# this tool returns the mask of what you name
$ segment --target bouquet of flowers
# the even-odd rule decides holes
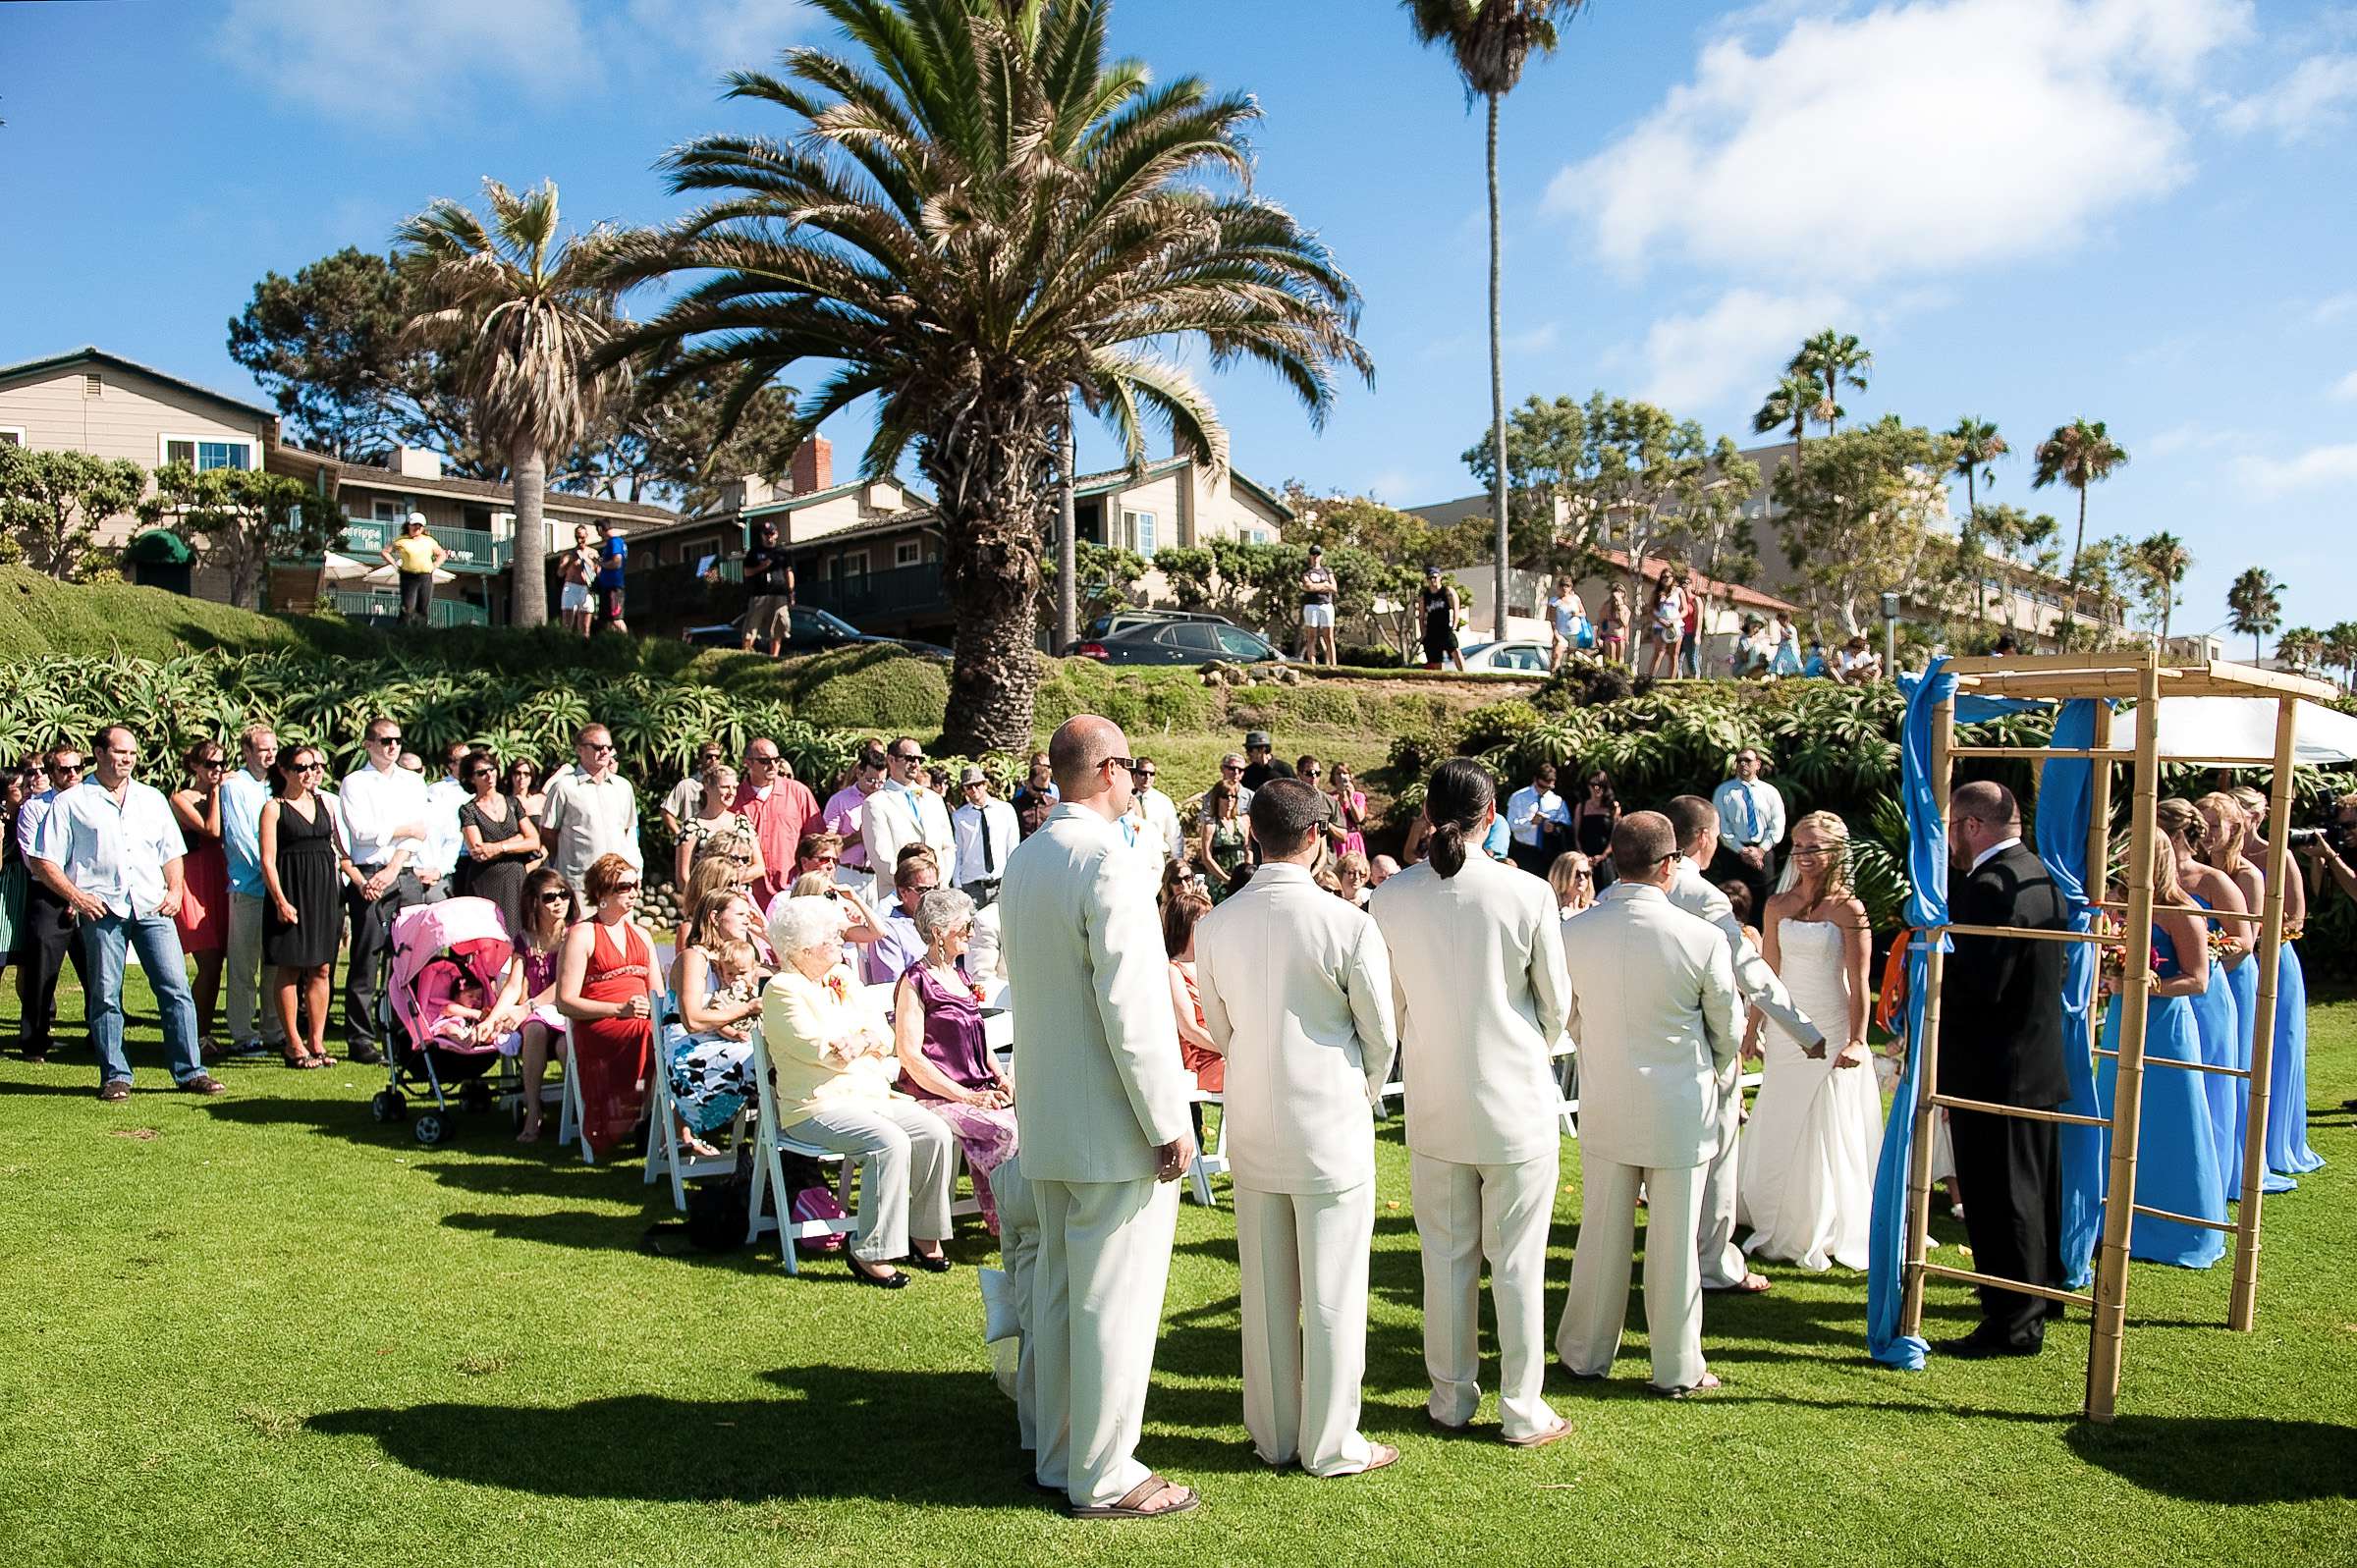
[[[2239,955],[2243,948],[2238,940],[2220,927],[2214,927],[2208,931],[2207,942],[2209,955],[2212,960],[2222,963]]]

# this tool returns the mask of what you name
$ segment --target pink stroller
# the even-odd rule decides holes
[[[410,1119],[404,1089],[432,1095],[434,1108],[419,1111],[411,1124],[415,1140],[430,1148],[450,1134],[452,1107],[446,1089],[458,1089],[460,1104],[469,1110],[486,1111],[494,1105],[490,1088],[480,1080],[503,1060],[496,1045],[456,1040],[435,1030],[445,1006],[467,982],[480,987],[486,1000],[495,999],[514,949],[497,905],[480,897],[460,897],[406,908],[395,917],[390,931],[392,953],[386,995],[392,1018],[386,1030],[389,1084],[371,1100],[372,1114],[381,1122]]]

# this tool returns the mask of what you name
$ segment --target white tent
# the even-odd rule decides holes
[[[320,572],[323,583],[364,579],[371,569],[366,564],[353,558],[333,552],[323,555]]]
[[[2225,696],[2164,697],[2160,705],[2159,752],[2162,758],[2204,761],[2221,758],[2260,758],[2274,755],[2278,703],[2273,698]],[[2294,732],[2295,758],[2299,765],[2330,766],[2357,760],[2357,718],[2302,699],[2297,705]],[[2114,717],[2110,744],[2123,750],[2135,746],[2140,713],[2132,711]]]
[[[398,584],[400,573],[397,565],[387,564],[365,573],[361,580],[371,584],[383,586],[394,586]],[[457,581],[455,574],[444,568],[436,568],[432,573],[432,581],[438,585]]]

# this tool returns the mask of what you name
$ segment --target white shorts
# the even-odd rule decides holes
[[[560,608],[562,612],[583,611],[589,608],[589,588],[583,583],[568,582],[561,585]]]
[[[1332,628],[1335,624],[1335,612],[1332,604],[1304,605],[1302,612],[1302,623],[1305,628]]]

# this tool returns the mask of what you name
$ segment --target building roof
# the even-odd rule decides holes
[[[20,380],[38,373],[80,363],[95,361],[128,370],[244,413],[276,422],[279,415],[273,410],[218,392],[157,368],[85,345],[80,349],[0,367],[0,382]]]
[[[1636,572],[1645,581],[1656,580],[1663,569],[1682,570],[1691,578],[1704,598],[1725,600],[1737,605],[1768,612],[1790,611],[1797,613],[1800,607],[1791,602],[1750,587],[1713,578],[1680,563],[1648,555]],[[1605,549],[1597,552],[1603,559],[1623,571],[1629,568],[1628,551],[1617,549]]]
[[[1192,466],[1198,460],[1190,457],[1178,456],[1147,463],[1142,470],[1133,472],[1125,466],[1076,475],[1074,481],[1074,499],[1090,498],[1126,489]],[[1229,471],[1232,483],[1242,487],[1283,518],[1291,519],[1294,511],[1281,497],[1232,466]]]
[[[504,501],[513,498],[513,487],[505,483],[450,476],[432,478],[405,475],[391,469],[308,454],[329,465],[339,484],[409,493],[429,493]],[[546,493],[547,503],[567,512],[586,512],[646,520],[656,525],[667,525],[681,520],[677,510],[649,503],[628,502],[552,489]]]
[[[743,509],[740,514],[746,518],[790,513],[815,505],[856,494],[874,483],[890,483],[904,496],[919,495],[895,479],[877,480],[859,478],[809,492],[786,495]],[[726,515],[724,509],[705,516]]]

